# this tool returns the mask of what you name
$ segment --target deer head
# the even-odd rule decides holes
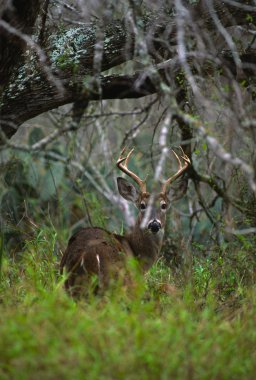
[[[125,147],[122,151],[117,161],[117,167],[123,172],[133,179],[138,184],[139,188],[138,190],[132,183],[121,177],[117,178],[118,189],[121,196],[127,200],[132,202],[139,210],[137,224],[140,228],[144,219],[147,215],[146,229],[153,234],[156,234],[164,228],[166,219],[166,212],[170,206],[170,199],[169,197],[170,185],[186,171],[191,161],[181,148],[182,154],[180,157],[173,151],[172,151],[178,163],[179,168],[177,172],[166,180],[163,182],[161,192],[156,195],[152,201],[150,198],[150,194],[146,189],[146,179],[144,180],[138,177],[135,173],[128,169],[129,160],[134,149],[133,149],[124,157]],[[148,207],[150,210],[149,214],[147,211]]]

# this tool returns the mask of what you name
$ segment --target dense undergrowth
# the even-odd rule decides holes
[[[58,273],[59,251],[56,247],[57,238],[52,229],[44,229],[39,232],[36,238],[27,242],[23,254],[13,261],[1,247],[0,350],[0,379],[127,379],[254,379],[256,371],[256,260],[254,242],[242,240],[213,250],[203,258],[195,248],[191,248],[191,258],[177,268],[167,267],[161,259],[143,279],[136,273],[136,284],[132,288],[126,289],[121,286],[102,297],[92,297],[88,300],[76,302],[67,296],[63,289],[63,280]]]

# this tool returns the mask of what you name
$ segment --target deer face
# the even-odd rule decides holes
[[[135,186],[119,176],[117,181],[119,192],[123,198],[134,203],[139,210],[138,222],[141,229],[142,225],[154,234],[156,234],[164,228],[166,219],[166,211],[168,210],[170,203],[168,196],[168,189],[170,184],[183,174],[190,164],[190,160],[183,151],[181,147],[182,155],[180,160],[179,156],[173,151],[173,152],[178,162],[179,168],[177,172],[163,183],[162,190],[160,194],[152,198],[146,190],[146,181],[138,177],[135,173],[128,169],[128,165],[129,159],[133,151],[133,149],[129,152],[127,156],[123,156],[125,149],[123,149],[119,158],[117,161],[117,167],[135,181],[140,186],[138,191]],[[181,159],[184,161],[182,165]]]
[[[118,189],[121,196],[125,199],[132,202],[138,209],[139,211],[137,223],[141,226],[146,217],[145,229],[147,229],[154,234],[157,234],[160,230],[164,228],[166,220],[166,213],[170,205],[170,201],[167,195],[162,193],[158,194],[152,199],[150,199],[150,194],[147,192],[142,192],[137,190],[136,187],[125,179],[120,177],[117,178]]]

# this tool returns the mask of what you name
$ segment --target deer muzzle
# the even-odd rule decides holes
[[[161,228],[162,227],[160,222],[158,220],[154,219],[153,220],[149,222],[148,227],[148,228],[152,233],[156,234]]]

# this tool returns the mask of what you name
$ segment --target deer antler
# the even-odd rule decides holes
[[[177,172],[172,176],[166,180],[163,184],[162,189],[162,193],[166,194],[167,190],[167,186],[171,184],[173,182],[185,172],[190,164],[191,164],[191,162],[189,158],[184,152],[181,146],[178,148],[180,148],[182,152],[182,155],[179,159],[179,157],[173,149],[172,151],[176,158],[178,162],[179,168]],[[181,157],[184,161],[184,165],[182,167],[182,163],[180,159]]]
[[[146,179],[144,180],[140,179],[137,175],[128,169],[128,163],[131,155],[134,150],[134,148],[126,155],[128,156],[123,157],[124,151],[125,153],[126,148],[124,147],[122,150],[120,155],[116,163],[117,167],[122,171],[133,179],[139,186],[142,193],[146,193]],[[123,163],[124,161],[124,165]]]

